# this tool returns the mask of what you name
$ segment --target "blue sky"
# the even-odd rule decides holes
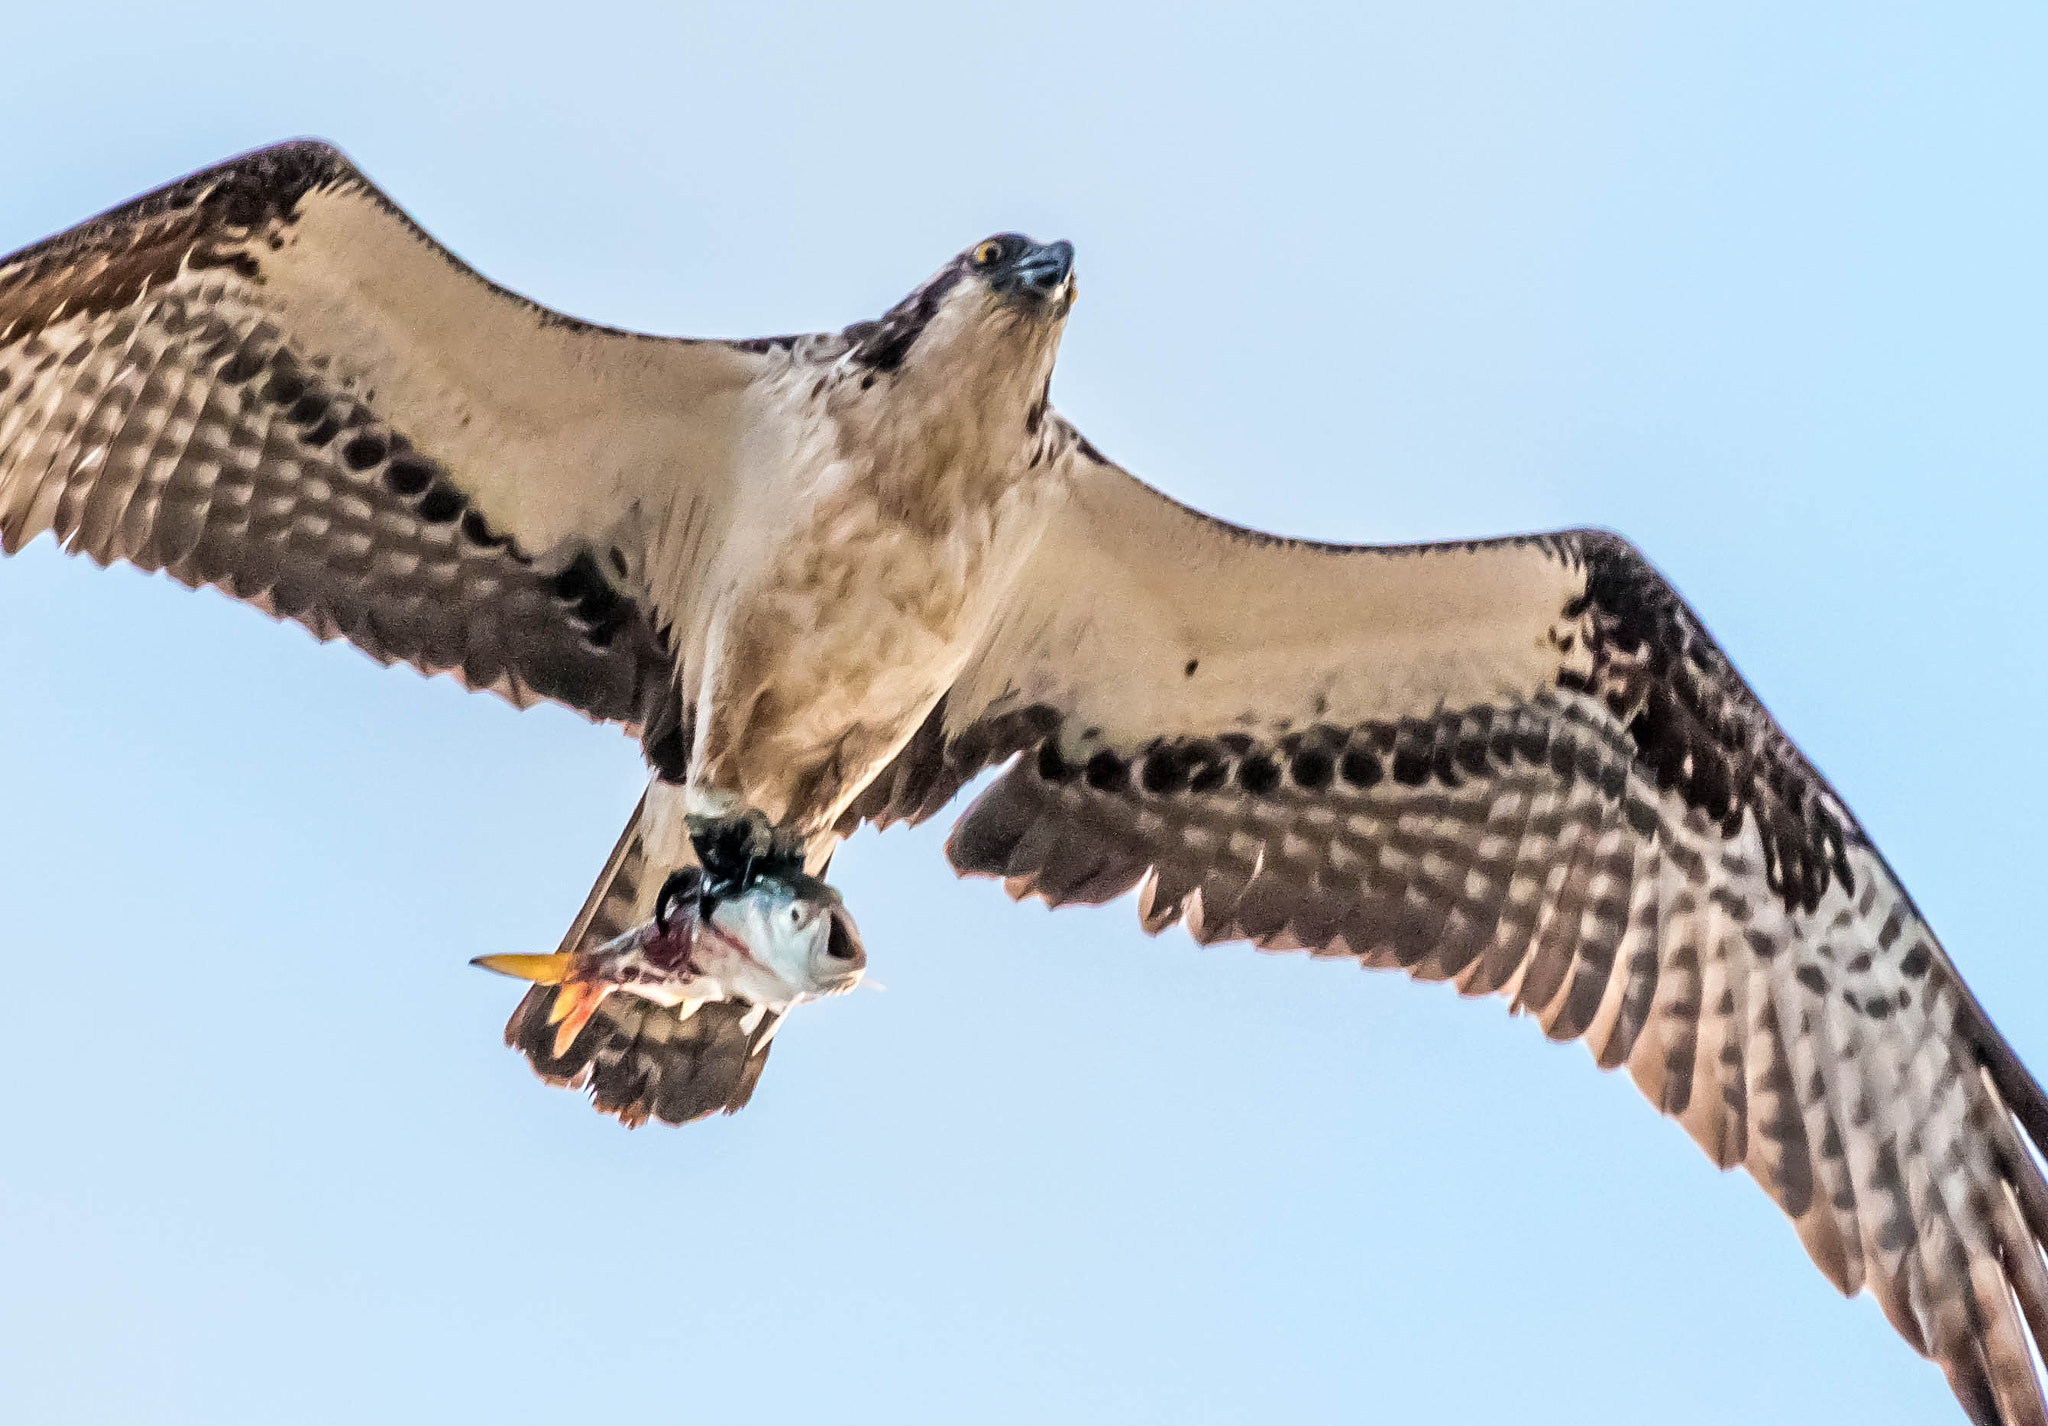
[[[1486,1004],[1344,966],[1141,936],[1128,907],[1050,915],[945,872],[938,828],[855,839],[834,865],[886,987],[806,1012],[783,1033],[753,1108],[731,1121],[629,1134],[534,1080],[497,1037],[517,991],[464,965],[472,954],[552,948],[638,793],[634,747],[554,710],[519,714],[130,572],[106,574],[40,547],[0,566],[0,889],[13,929],[0,1162],[0,1420],[64,1423],[711,1421],[1193,1423],[1407,1421],[1918,1422],[1956,1418],[1939,1375],[1896,1341],[1869,1300],[1839,1301],[1747,1179],[1720,1175],[1626,1083]],[[2048,1067],[2048,978],[2036,908],[2048,773],[2035,751],[2048,674],[2037,541],[2048,452],[2046,21],[2036,6],[1588,4],[918,7],[495,6],[490,21],[397,5],[38,8],[9,18],[8,143],[0,147],[0,250],[235,151],[302,132],[335,139],[430,229],[494,278],[578,315],[662,332],[748,334],[833,327],[877,312],[962,245],[1000,228],[1075,240],[1083,285],[1054,396],[1102,449],[1181,498],[1244,522],[1326,538],[1399,541],[1595,523],[1625,531],[1679,584],[1789,729],[1854,805],[2021,1053]]]

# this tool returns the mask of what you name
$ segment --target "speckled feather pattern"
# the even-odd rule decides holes
[[[0,547],[11,553],[42,532],[104,564],[120,560],[229,593],[371,654],[497,692],[521,706],[544,697],[659,739],[686,722],[662,619],[646,596],[632,512],[591,522],[591,506],[637,493],[610,470],[584,471],[575,415],[609,397],[623,425],[675,430],[716,450],[728,438],[735,392],[759,362],[722,344],[656,340],[579,324],[487,283],[438,246],[328,145],[296,142],[259,151],[182,180],[0,262]],[[701,407],[699,423],[640,409],[649,398]],[[515,394],[561,407],[522,411],[505,403]],[[649,464],[615,441],[614,457],[639,471]]]
[[[1045,570],[1034,628],[987,685],[1011,690],[976,716],[943,703],[848,813],[877,822],[925,819],[982,769],[1015,759],[952,829],[947,852],[956,867],[1056,905],[1102,903],[1131,892],[1148,932],[1180,923],[1197,939],[1345,957],[1506,1000],[1556,1040],[1583,1039],[1602,1068],[1620,1067],[1723,1168],[1745,1167],[1786,1212],[1817,1265],[1842,1292],[1870,1289],[1905,1340],[1940,1363],[1976,1422],[2047,1421],[2028,1352],[2048,1326],[2048,1192],[2033,1152],[2048,1130],[2048,1102],[1962,984],[1931,931],[1838,797],[1780,730],[1673,590],[1623,541],[1596,531],[1470,545],[1351,551],[1308,546],[1289,569],[1282,543],[1162,506],[1136,537],[1099,518]],[[1517,661],[1546,649],[1547,678],[1503,667],[1492,700],[1443,708],[1442,677],[1375,656],[1376,629],[1341,630],[1331,645],[1268,655],[1227,603],[1174,598],[1172,565],[1155,566],[1159,608],[1130,586],[1105,600],[1114,570],[1091,579],[1089,541],[1115,541],[1122,569],[1145,540],[1201,569],[1233,542],[1265,558],[1266,597],[1283,610],[1314,599],[1331,559],[1451,563],[1454,589],[1496,552],[1535,553],[1568,578],[1504,586],[1487,620],[1526,629],[1498,642]],[[1174,704],[1161,686],[1194,679],[1240,636],[1254,677],[1212,695],[1214,731],[1142,733],[1125,709]],[[1340,721],[1317,660],[1377,667],[1385,681],[1364,695],[1413,713]],[[1393,619],[1425,619],[1425,604],[1394,601]],[[1105,663],[1120,664],[1125,684],[1096,682]],[[1489,676],[1466,665],[1454,677],[1483,688]],[[1438,657],[1425,642],[1408,646],[1417,663]]]
[[[594,717],[638,724],[658,700],[669,671],[657,637],[639,612],[536,561],[471,508],[438,464],[377,417],[368,393],[293,347],[256,302],[230,290],[238,278],[189,275],[117,312],[75,317],[0,348],[0,544],[10,553],[43,531],[103,564],[124,560],[192,586],[208,583],[327,638],[345,637],[374,658],[447,673],[523,706],[538,697],[556,698]]]
[[[538,985],[529,990],[506,1027],[506,1044],[523,1051],[541,1078],[558,1086],[587,1090],[595,1107],[633,1128],[651,1119],[678,1125],[721,1112],[734,1113],[748,1103],[766,1062],[772,1021],[742,1026],[751,1008],[744,1001],[707,1001],[685,1019],[675,1011],[625,993],[609,995],[561,1056],[554,1053],[555,1027],[547,1022],[558,988]]]
[[[1308,949],[1506,999],[1556,1040],[1583,1038],[1603,1069],[1625,1065],[1653,1105],[1678,1119],[1717,1166],[1744,1166],[1787,1213],[1818,1266],[1845,1293],[1869,1287],[1906,1340],[1941,1362],[1977,1420],[2033,1421],[2033,1382],[2019,1304],[2042,1326],[2039,1240],[2048,1230],[2048,1189],[1987,1065],[2024,1077],[1881,859],[1854,831],[1814,901],[1772,888],[1754,815],[1733,830],[1655,779],[1626,730],[1598,700],[1563,689],[1517,709],[1477,708],[1394,726],[1317,728],[1266,743],[1243,735],[1074,760],[1050,732],[964,814],[947,846],[954,865],[1055,905],[1103,902],[1133,890],[1147,931],[1182,923],[1199,942],[1243,940],[1269,950]]]

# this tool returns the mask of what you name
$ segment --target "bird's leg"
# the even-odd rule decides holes
[[[781,834],[758,809],[744,808],[734,813],[719,815],[689,814],[685,823],[702,869],[701,894],[707,903],[743,893],[762,874],[786,878],[803,872],[804,852],[801,840]]]

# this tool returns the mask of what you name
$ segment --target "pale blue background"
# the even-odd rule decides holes
[[[1621,1080],[1488,1005],[1339,966],[1141,937],[1128,907],[1047,916],[945,873],[937,830],[856,839],[835,864],[887,987],[800,1016],[743,1117],[631,1135],[534,1079],[497,1038],[516,991],[464,966],[477,952],[551,948],[638,792],[635,749],[560,712],[514,713],[158,582],[62,560],[44,546],[0,567],[0,895],[8,917],[0,1152],[0,1420],[28,1423],[693,1422],[1918,1422],[1957,1419],[1939,1376],[1895,1341],[1870,1301],[1840,1302],[1746,1178],[1718,1175]],[[828,327],[875,313],[963,244],[1004,227],[1077,242],[1083,286],[1055,396],[1102,448],[1179,496],[1243,521],[1332,538],[1411,540],[1597,522],[1628,532],[1680,583],[1779,715],[1861,813],[2021,1052],[2048,1067],[2048,965],[2042,947],[2043,520],[2048,26],[2038,6],[1610,3],[1260,6],[1235,13],[1042,4],[680,12],[574,3],[417,19],[408,5],[45,5],[7,18],[0,250],[237,150],[302,132],[336,139],[428,227],[494,277],[578,315],[664,331],[740,335]]]

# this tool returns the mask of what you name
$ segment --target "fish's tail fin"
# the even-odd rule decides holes
[[[565,1016],[555,1014],[558,997],[577,988],[538,983],[531,986],[506,1025],[505,1043],[525,1054],[537,1074],[551,1085],[589,1089],[596,1109],[634,1127],[652,1118],[676,1125],[717,1112],[735,1112],[748,1102],[765,1063],[775,1019],[757,1015],[743,1025],[752,1008],[744,1001],[705,1002],[686,1013],[621,991],[604,996],[567,1043],[558,1045]],[[652,916],[655,897],[672,866],[652,863],[648,849],[648,798],[644,795],[556,953],[570,956],[605,944]]]

